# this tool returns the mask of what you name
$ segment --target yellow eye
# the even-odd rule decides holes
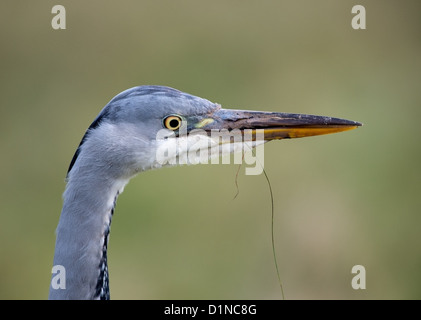
[[[179,129],[182,123],[182,119],[178,116],[169,116],[164,119],[164,125],[167,129],[175,131],[175,130]]]

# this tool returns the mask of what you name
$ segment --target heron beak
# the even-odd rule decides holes
[[[238,129],[244,132],[245,129],[250,129],[254,132],[259,129],[264,129],[264,141],[314,136],[335,133],[354,129],[362,125],[361,123],[343,119],[322,116],[299,114],[252,111],[238,110],[220,109],[206,118],[202,119],[199,126],[208,131],[226,129],[230,130]]]

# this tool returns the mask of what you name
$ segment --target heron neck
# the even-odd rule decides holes
[[[81,173],[71,175],[63,196],[64,200],[63,207],[56,233],[57,233],[54,261],[54,266],[63,266],[65,271],[65,289],[50,287],[50,299],[109,299],[109,290],[107,258],[107,248],[110,231],[111,220],[118,195],[122,192],[124,187],[128,180],[116,180],[104,178],[93,180]]]

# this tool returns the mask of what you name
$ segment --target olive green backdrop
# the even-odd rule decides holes
[[[208,99],[229,108],[317,114],[344,118],[364,122],[363,127],[353,131],[327,136],[272,142],[265,146],[264,164],[274,192],[276,251],[286,299],[421,299],[420,127],[421,115],[421,6],[419,1],[292,1],[56,1],[2,0],[0,6],[0,299],[47,299],[54,250],[55,230],[60,214],[67,167],[86,129],[105,104],[116,94],[130,87],[145,84],[167,85]],[[237,164],[188,166],[145,172],[133,179],[119,198],[113,219],[109,250],[111,299],[281,299],[272,253],[270,192],[264,176],[246,176],[242,166],[238,176],[239,195],[235,200]],[[364,5],[367,13],[367,30],[353,30],[351,8],[357,4]],[[57,4],[66,7],[67,30],[55,30],[51,27],[52,7]],[[363,265],[366,269],[366,290],[354,290],[351,285],[353,265]]]

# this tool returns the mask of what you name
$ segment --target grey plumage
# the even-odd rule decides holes
[[[160,166],[155,160],[155,138],[158,131],[162,129],[162,119],[169,114],[204,114],[220,107],[203,99],[186,94],[172,88],[153,86],[142,86],[127,90],[114,97],[104,108],[90,126],[77,150],[67,173],[67,185],[63,196],[64,203],[57,231],[56,250],[54,265],[64,265],[66,270],[66,289],[62,290],[50,288],[50,299],[88,299],[107,298],[109,294],[107,283],[104,278],[108,278],[107,270],[106,249],[113,210],[117,196],[121,193],[129,179],[139,172]]]

